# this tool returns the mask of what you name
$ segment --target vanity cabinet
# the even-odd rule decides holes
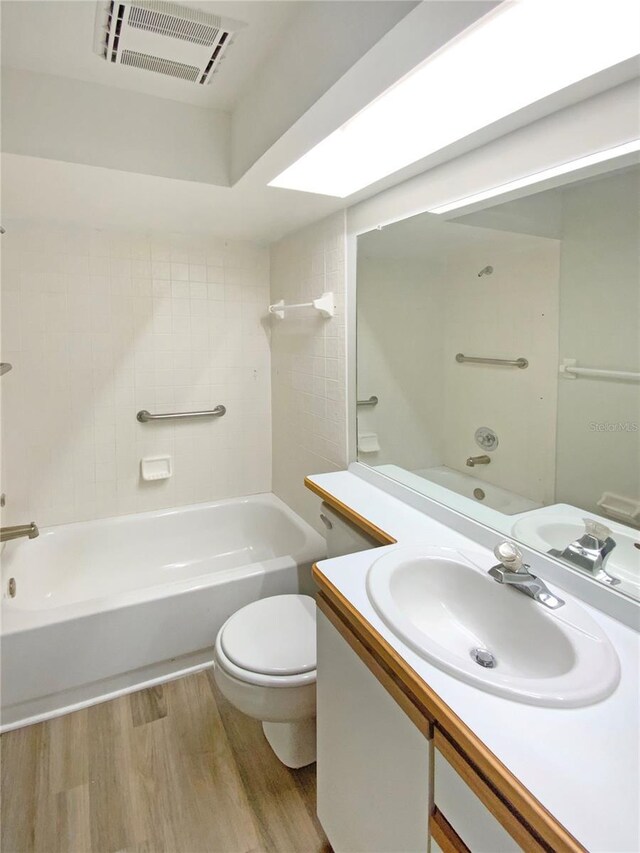
[[[318,729],[317,740],[317,806],[319,818],[335,853],[388,853],[393,850],[408,853],[428,850],[428,817],[430,797],[430,751],[429,728],[421,732],[393,697],[354,650],[355,637],[348,642],[322,612],[318,611],[317,686]],[[367,654],[363,646],[359,654]]]
[[[366,646],[323,606],[317,613],[317,807],[319,819],[336,853],[440,853],[499,853],[542,850],[523,825],[439,728],[418,714],[397,683]]]
[[[336,594],[328,584],[317,597],[317,715],[318,737],[317,766],[317,802],[319,819],[336,853],[418,853],[425,850],[434,853],[511,853],[518,850],[528,853],[578,853],[585,850],[525,792],[512,785],[508,794],[504,789],[505,773],[475,740],[456,724],[456,719],[428,688],[421,685],[399,663],[399,657],[369,629],[364,632],[355,612],[342,600],[342,609],[337,609],[327,596]]]

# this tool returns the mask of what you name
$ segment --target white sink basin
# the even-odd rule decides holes
[[[606,635],[580,606],[570,601],[558,610],[552,611],[521,592],[495,582],[486,572],[492,561],[484,554],[450,549],[409,546],[388,551],[372,565],[367,578],[368,595],[377,612],[392,631],[421,656],[451,674],[484,690],[526,703],[548,706],[576,707],[593,703],[607,697],[617,686],[620,671],[618,657]],[[494,668],[485,668],[472,657],[477,649],[489,651],[495,662]]]
[[[554,549],[561,550],[584,534],[584,518],[593,518],[610,527],[612,537],[616,543],[616,547],[608,557],[605,567],[608,574],[620,580],[621,584],[616,589],[640,600],[640,551],[637,546],[640,542],[640,532],[595,515],[564,505],[555,505],[525,515],[514,524],[512,532],[513,537],[535,549],[544,552]]]

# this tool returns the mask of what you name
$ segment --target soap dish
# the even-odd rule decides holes
[[[171,456],[158,456],[156,457],[146,457],[141,460],[141,476],[144,481],[152,481],[170,478],[172,474]]]

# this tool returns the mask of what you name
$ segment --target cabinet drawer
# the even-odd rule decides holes
[[[512,853],[516,851],[540,851],[544,850],[537,839],[484,780],[460,752],[436,729],[434,740],[434,804],[459,838],[474,853]]]

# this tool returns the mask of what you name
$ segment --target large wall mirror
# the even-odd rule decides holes
[[[359,236],[357,263],[357,399],[358,461],[539,551],[546,552],[622,592],[640,600],[640,166],[631,166],[500,203],[496,198],[474,213],[422,214]]]

